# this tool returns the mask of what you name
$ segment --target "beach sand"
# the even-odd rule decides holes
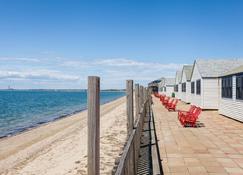
[[[6,138],[0,139],[0,174],[3,175],[7,174],[10,175],[59,175],[68,174],[72,175],[79,174],[87,174],[87,111],[83,111],[83,112],[49,123],[14,136]],[[100,168],[101,174],[111,174],[115,159],[119,154],[124,144],[126,137],[126,116],[125,97],[121,98],[101,106],[101,134],[100,157],[101,163]]]

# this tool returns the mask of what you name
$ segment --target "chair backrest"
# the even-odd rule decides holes
[[[170,98],[168,102],[168,103],[172,103],[176,100],[174,98]]]
[[[167,96],[165,96],[164,100],[169,100],[169,97]]]
[[[202,111],[203,110],[199,107],[196,107],[195,114],[194,112],[194,117],[198,118],[200,114]]]
[[[196,106],[195,105],[191,105],[191,106],[188,112],[190,113],[194,113],[194,112],[196,108]]]

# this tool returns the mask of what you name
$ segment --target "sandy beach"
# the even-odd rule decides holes
[[[61,119],[41,126],[11,137],[0,139],[0,175],[41,175],[43,174],[48,175],[59,175],[68,174],[72,175],[79,174],[87,174],[86,167],[87,163],[87,110],[72,116]],[[101,174],[111,174],[115,159],[118,155],[126,139],[126,132],[125,97],[121,98],[101,106],[101,166],[100,168]]]

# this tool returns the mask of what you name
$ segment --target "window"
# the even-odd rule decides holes
[[[164,87],[164,92],[166,92],[166,87]]]
[[[178,85],[175,85],[174,87],[174,91],[177,92],[178,92]]]
[[[232,98],[232,76],[227,76],[229,77],[223,77],[222,80],[222,89],[221,87],[222,94],[221,94],[223,98]]]
[[[182,83],[182,92],[186,92],[186,83]]]
[[[191,82],[191,93],[194,94],[195,92],[195,82]]]
[[[196,94],[199,95],[201,94],[201,80],[197,80],[196,83]]]
[[[243,100],[243,75],[240,75],[236,76],[236,99],[240,99]]]

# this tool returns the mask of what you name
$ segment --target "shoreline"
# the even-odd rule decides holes
[[[60,120],[65,118],[70,117],[77,114],[87,110],[87,107],[86,107],[83,109],[72,112],[68,114],[64,114],[57,117],[51,120],[47,121],[39,122],[36,124],[34,124],[28,127],[22,128],[20,128],[20,131],[13,132],[4,136],[0,136],[0,142],[3,139],[12,137],[28,131],[32,131],[30,130],[35,129],[42,126],[47,124],[50,123]],[[112,102],[124,97],[125,96],[120,96],[122,97],[114,98],[116,99],[106,101],[100,104],[101,106]]]
[[[36,128],[28,130],[17,135],[0,139],[0,174],[16,175],[25,174],[41,174],[45,175],[60,174],[68,174],[72,175],[77,174],[86,174],[87,156],[87,110],[82,111],[82,112],[51,122],[42,125]],[[101,159],[101,172],[109,175],[114,165],[115,159],[119,154],[125,142],[127,134],[126,133],[126,116],[125,97],[121,97],[111,102],[101,105],[101,133],[100,137]]]

